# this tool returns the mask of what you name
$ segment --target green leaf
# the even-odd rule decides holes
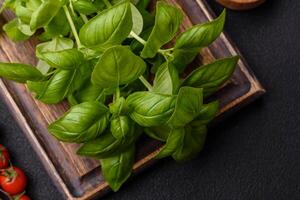
[[[74,45],[74,44],[73,40],[66,38],[55,37],[50,41],[38,44],[36,47],[36,56],[41,59],[43,54],[47,52],[59,51],[67,49],[71,49]],[[51,66],[47,63],[41,60],[39,60],[37,67],[43,74],[46,74],[51,68]]]
[[[157,140],[164,142],[166,141],[168,137],[170,132],[170,127],[169,129],[168,125],[163,125],[159,126],[153,127],[148,127],[144,129],[145,133],[150,137]]]
[[[85,15],[89,15],[93,13],[96,13],[98,11],[96,6],[94,5],[92,1],[88,0],[75,0],[77,1],[72,1],[73,6],[76,11],[80,13]]]
[[[42,54],[46,52],[60,51],[73,48],[74,44],[73,40],[72,40],[68,38],[55,37],[50,41],[38,44],[36,48],[36,54],[38,58],[42,58]]]
[[[144,58],[151,58],[155,56],[155,55],[162,46],[170,41],[176,34],[183,18],[183,16],[181,12],[178,8],[169,5],[160,1],[160,2],[157,3],[156,9],[156,13],[155,24],[153,29],[146,43],[142,52],[141,51],[141,56]]]
[[[0,77],[3,77],[7,79],[22,83],[24,83],[29,80],[32,81],[40,81],[44,79],[45,77],[40,73],[41,72],[34,67],[29,65],[28,65],[16,63],[0,63]]]
[[[75,142],[79,143],[91,140],[98,137],[105,129],[108,123],[109,114],[108,109],[106,106],[98,102],[85,102],[72,107],[71,109],[55,122],[49,125],[48,129],[50,133],[58,139],[62,141],[69,142]]]
[[[135,131],[134,127],[134,123],[129,117],[125,116],[115,116],[111,121],[110,129],[112,134],[116,139],[121,140],[126,140],[127,138],[131,139],[130,138],[134,137]]]
[[[157,158],[163,158],[172,155],[172,156],[177,162],[181,162],[194,158],[203,148],[205,142],[207,129],[205,125],[192,126],[188,125],[187,126],[179,128],[175,128],[171,130],[169,137],[168,137],[166,145],[163,147],[156,157]]]
[[[51,51],[53,52],[48,51],[43,53],[42,51],[41,54],[41,59],[48,63],[51,66],[55,68],[63,69],[68,70],[77,68],[85,62],[84,57],[84,56],[81,52],[74,48],[72,49],[68,49],[60,51]]]
[[[115,116],[118,116],[123,114],[127,114],[128,109],[126,104],[125,99],[124,97],[121,97],[114,102],[109,104],[109,108],[111,113]]]
[[[199,53],[199,51],[194,49],[175,49],[172,54],[173,54],[174,58],[171,62],[176,68],[177,69],[179,73],[183,72],[187,66],[187,65],[191,63]]]
[[[162,94],[167,94],[171,95],[173,94],[177,94],[180,84],[179,76],[177,71],[174,66],[170,63],[169,62],[165,62],[159,67],[157,73],[156,71],[155,78],[153,84],[153,92],[159,93]]]
[[[177,39],[175,45],[175,49],[199,49],[199,48],[207,46],[215,40],[220,35],[223,30],[224,25],[225,21],[226,11],[224,10],[222,14],[215,20],[207,23],[197,25],[192,27],[188,29],[182,33],[180,35]]]
[[[131,6],[132,19],[133,25],[132,30],[135,34],[139,35],[142,32],[143,28],[143,17],[137,8],[132,4],[130,4]],[[129,34],[129,38],[131,37]]]
[[[38,9],[34,11],[31,18],[30,25],[31,30],[35,30],[37,29],[45,26],[53,19],[60,9],[62,7],[63,3],[61,0],[46,0],[40,5]]]
[[[191,123],[191,125],[195,126],[204,125],[208,124],[208,123],[214,119],[217,114],[219,110],[219,103],[218,101],[214,101],[208,104],[204,104],[203,103],[202,108],[199,114]]]
[[[199,114],[201,110],[203,103],[203,91],[201,88],[181,87],[178,94],[176,101],[175,109],[168,123],[171,127],[183,127],[187,124],[189,123],[196,118]]]
[[[159,152],[156,156],[156,158],[160,159],[168,156],[172,155],[181,144],[180,144],[184,137],[185,133],[185,128],[183,127],[179,127],[181,128],[173,128],[171,129],[165,145]]]
[[[5,31],[9,38],[13,40],[14,41],[23,41],[28,39],[33,33],[27,28],[28,26],[24,24],[22,24],[18,19],[14,19],[12,20],[3,26],[3,30]]]
[[[201,126],[185,127],[185,133],[183,137],[181,137],[180,145],[178,146],[172,156],[177,162],[183,162],[185,161],[193,158],[203,149],[205,142],[207,130],[206,126],[202,125],[203,126],[199,125]]]
[[[27,82],[28,87],[32,92],[36,93],[36,94],[35,98],[45,103],[52,104],[57,103],[61,101],[69,95],[73,93],[75,90],[79,88],[86,78],[84,73],[83,73],[81,69],[75,69],[73,70],[57,70],[55,73],[49,80],[41,82]]]
[[[61,36],[67,36],[71,30],[65,14],[62,8],[59,11],[54,18],[50,21],[48,25],[43,27],[44,29],[44,31],[38,38],[43,41],[50,40],[55,37]]]
[[[150,0],[139,0],[137,4],[136,3],[137,8],[146,9],[147,9],[148,5],[149,7]]]
[[[22,4],[24,2],[18,1],[16,3],[15,12],[16,16],[24,23],[29,24],[31,19],[31,14],[32,16],[33,11]]]
[[[195,70],[183,81],[182,86],[188,86],[200,88],[203,88],[203,92],[205,97],[210,95],[213,93],[220,87],[230,78],[234,71],[236,66],[239,59],[238,55],[233,57],[218,60],[212,63],[201,67]]]
[[[101,136],[93,140],[87,142],[82,145],[77,152],[78,155],[93,157],[101,158],[110,157],[121,151],[120,146],[122,142],[121,140],[117,140],[109,131],[105,131],[104,134],[100,135]]]
[[[148,92],[135,92],[128,96],[126,100],[126,104],[127,104],[130,110],[130,116],[135,122],[144,127],[158,126],[163,124],[167,122],[172,114],[174,110],[175,104],[175,98],[172,96],[165,95]]]
[[[125,2],[116,5],[99,13],[99,14],[88,21],[81,29],[79,35],[81,43],[89,47],[99,47],[104,49],[112,45],[121,44],[127,37],[132,29],[132,24],[131,7],[129,2]]]
[[[122,46],[115,46],[106,50],[96,65],[92,74],[92,82],[98,85],[103,88],[117,87],[120,85],[127,84],[135,80],[145,72],[146,66],[145,62],[139,57],[133,54],[128,47]]]
[[[44,75],[46,75],[49,71],[51,68],[47,63],[41,60],[38,60],[38,62],[36,68]]]
[[[90,80],[86,80],[85,82],[74,94],[75,99],[80,103],[84,102],[93,101],[98,101],[104,103],[106,95],[104,89],[96,85],[92,84]]]
[[[125,151],[115,156],[100,160],[101,163],[102,173],[105,179],[114,192],[118,191],[119,189],[126,180],[130,177],[132,170],[134,162],[135,152],[135,148],[136,147],[132,146]]]

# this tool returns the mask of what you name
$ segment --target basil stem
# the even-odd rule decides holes
[[[71,16],[69,11],[67,7],[68,6],[63,6],[63,9],[65,13],[70,26],[75,39],[77,44],[78,48],[81,48],[82,46],[82,45],[79,38],[78,34],[76,30],[76,28]]]

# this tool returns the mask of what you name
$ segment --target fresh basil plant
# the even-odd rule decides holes
[[[41,101],[48,104],[55,104],[67,99],[72,108],[50,125],[48,129],[51,134],[60,141],[82,144],[78,151],[79,155],[91,157],[100,160],[103,176],[113,190],[117,191],[126,180],[130,177],[135,159],[135,144],[143,133],[148,136],[165,143],[156,158],[171,156],[179,163],[195,157],[203,148],[209,122],[214,119],[219,109],[218,101],[208,102],[204,99],[211,95],[227,82],[233,73],[239,56],[221,59],[203,66],[194,66],[192,73],[185,70],[198,54],[200,49],[206,47],[219,37],[223,29],[226,15],[225,11],[214,21],[193,26],[179,34],[178,31],[184,17],[180,9],[162,1],[157,1],[155,15],[146,10],[151,0],[22,0],[6,0],[3,4],[0,12],[5,8],[13,10],[17,17],[4,25],[3,29],[13,41],[24,41],[35,35],[43,42],[36,46],[36,55],[39,59],[36,67],[17,63],[0,63],[0,76],[21,83],[26,83],[29,90]],[[170,41],[175,44],[172,47]]]

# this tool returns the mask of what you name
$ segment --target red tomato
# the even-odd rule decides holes
[[[30,199],[27,195],[23,195],[17,200],[30,200]]]
[[[27,178],[23,171],[20,169],[16,167],[12,167],[1,171],[1,175],[0,173],[0,184],[3,190],[9,194],[12,195],[16,195],[21,193],[25,190],[27,183]]]
[[[0,169],[4,169],[8,167],[9,165],[10,156],[6,148],[2,145],[0,145]]]
[[[14,200],[31,200],[27,195],[23,194],[20,196],[21,195],[14,197]]]

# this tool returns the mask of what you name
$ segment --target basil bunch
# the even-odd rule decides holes
[[[157,159],[169,156],[180,162],[193,158],[202,150],[206,136],[207,125],[215,116],[220,108],[217,101],[205,103],[204,98],[212,94],[230,78],[238,61],[238,56],[218,60],[205,66],[194,66],[195,70],[190,73],[186,78],[182,78],[182,74],[201,49],[212,43],[222,32],[225,20],[225,11],[214,21],[194,26],[177,35],[178,31],[183,19],[182,11],[161,1],[157,2],[155,16],[146,10],[149,0],[136,0],[131,2],[126,0],[6,0],[2,8],[10,8],[15,12],[16,18],[4,25],[3,29],[11,39],[18,41],[25,40],[36,33],[42,42],[36,48],[36,54],[39,59],[37,67],[15,63],[0,63],[0,76],[22,83],[26,83],[28,87],[40,101],[50,104],[58,103],[67,98],[72,108],[49,126],[49,132],[60,141],[82,144],[77,153],[83,156],[89,156],[100,160],[104,177],[114,191],[118,190],[131,174],[135,158],[135,143],[143,133],[154,139],[165,142],[165,145],[158,154]],[[163,47],[172,40],[176,43],[170,48]]]

